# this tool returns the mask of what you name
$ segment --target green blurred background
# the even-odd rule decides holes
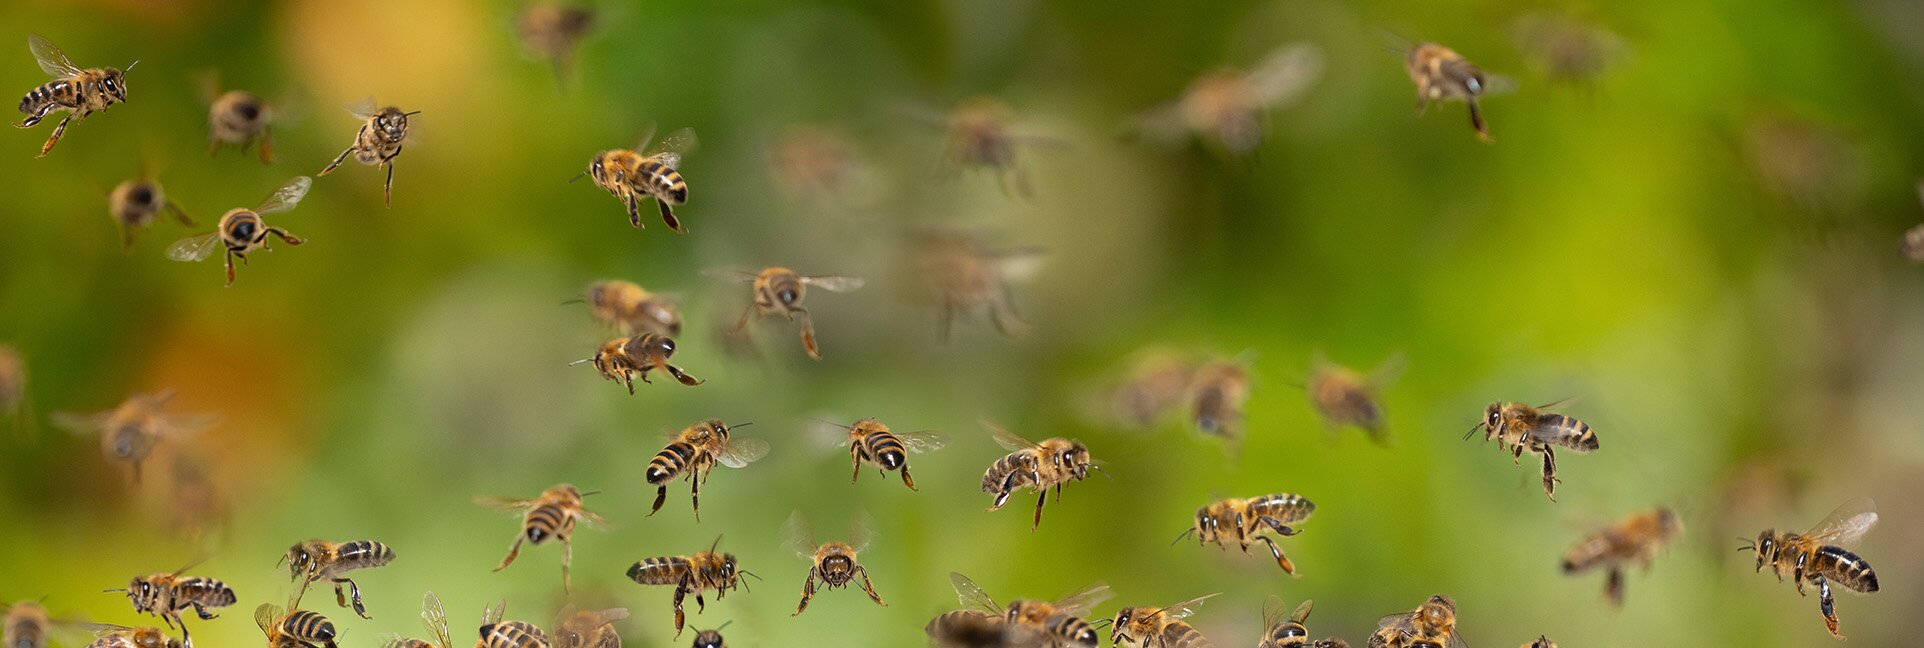
[[[731,645],[919,645],[928,618],[956,606],[946,573],[965,572],[1000,599],[1056,596],[1101,579],[1119,594],[1097,614],[1224,591],[1192,620],[1222,646],[1254,644],[1263,596],[1317,600],[1310,631],[1361,643],[1377,618],[1450,593],[1472,646],[1509,646],[1546,633],[1564,645],[1827,645],[1816,601],[1750,568],[1734,537],[1809,526],[1847,496],[1876,497],[1885,519],[1862,546],[1885,591],[1838,602],[1851,646],[1904,645],[1923,601],[1919,490],[1924,487],[1924,279],[1896,253],[1898,234],[1921,217],[1913,183],[1924,163],[1924,5],[1902,0],[1609,2],[874,2],[654,2],[605,6],[568,91],[515,44],[512,3],[458,0],[253,2],[99,0],[7,4],[0,86],[22,93],[45,81],[24,45],[26,31],[45,33],[83,67],[132,62],[131,100],[75,126],[47,159],[31,157],[51,126],[8,132],[0,209],[0,339],[25,355],[38,431],[6,438],[0,470],[0,600],[45,598],[54,615],[149,625],[106,587],[207,557],[193,572],[227,580],[242,602],[192,629],[204,648],[259,643],[250,610],[292,591],[274,560],[295,540],[378,538],[399,551],[394,565],[358,574],[374,621],[309,597],[359,647],[390,633],[415,634],[424,589],[446,600],[457,644],[471,640],[484,603],[507,598],[510,616],[546,624],[562,604],[555,546],[530,547],[508,571],[492,573],[517,523],[469,502],[476,495],[529,497],[560,481],[606,492],[588,500],[614,527],[577,532],[574,603],[629,608],[628,645],[671,645],[669,588],[638,588],[622,574],[638,558],[703,550],[717,536],[764,580],[689,619],[696,629],[732,620]],[[339,107],[368,95],[424,114],[395,171],[394,208],[381,209],[380,170],[350,163],[274,222],[310,241],[258,255],[226,289],[217,262],[172,263],[160,252],[190,230],[162,222],[125,253],[102,196],[147,159],[171,194],[204,224],[333,159],[357,126]],[[1265,145],[1244,160],[1117,137],[1125,125],[1212,68],[1247,65],[1292,40],[1319,44],[1328,65],[1302,102],[1272,111]],[[969,319],[946,346],[904,272],[904,231],[954,224],[1048,250],[1041,273],[1014,290],[1033,334],[1012,341]],[[1177,421],[1127,434],[1088,406],[1150,344],[1254,360],[1247,443],[1235,459]],[[608,335],[580,308],[555,305],[597,279],[619,277],[682,296],[689,323],[676,362],[708,385],[643,385],[632,398],[574,361]],[[683,164],[693,197],[678,213],[693,233],[630,229],[617,202],[585,182],[567,184],[599,149],[627,146],[647,123],[695,127],[703,143]],[[1025,152],[1037,197],[1013,201],[987,175],[936,173],[942,134],[902,115],[979,94],[997,95],[1067,148]],[[1032,534],[1023,496],[993,515],[975,484],[1000,451],[977,425],[985,418],[1032,437],[1080,437],[1116,478],[1073,484]],[[1599,453],[1564,456],[1557,504],[1493,447],[1457,439],[1489,401],[1566,398],[1603,439]],[[727,354],[715,329],[732,322],[748,291],[702,270],[775,265],[869,278],[864,291],[810,298],[826,360],[803,358],[789,326],[754,325],[760,356]],[[139,486],[44,414],[108,410],[130,393],[178,388],[173,414],[218,413],[219,425],[157,452]],[[1319,504],[1303,535],[1284,543],[1304,577],[1290,580],[1266,561],[1170,541],[1212,497],[1296,491]],[[656,517],[640,472],[666,430],[711,417],[747,422],[775,451],[744,470],[717,469],[696,525],[679,482]],[[1600,574],[1564,578],[1557,559],[1592,526],[1657,503],[1679,508],[1689,531],[1646,572],[1633,570],[1621,612],[1603,604]],[[1441,41],[1520,87],[1485,103],[1497,145],[1476,142],[1457,103],[1416,118],[1394,35]],[[784,549],[778,528],[797,509],[827,538],[864,510],[877,521],[878,543],[863,557],[888,608],[833,590],[790,619],[807,565]],[[1361,369],[1401,352],[1408,366],[1385,391],[1393,445],[1325,433],[1298,386],[1318,353]],[[884,478],[848,485],[846,453],[814,442],[809,419],[863,417],[953,436],[946,450],[911,458],[921,493]],[[1626,51],[1603,76],[1576,84],[1546,80],[1516,43],[1514,21],[1531,11],[1571,16],[1617,33]],[[272,167],[232,150],[209,159],[197,80],[208,71],[287,106]],[[781,191],[767,152],[784,132],[812,123],[846,138],[863,182],[828,200]],[[219,498],[230,522],[184,538],[174,521]]]

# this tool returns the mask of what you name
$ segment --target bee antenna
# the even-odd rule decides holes
[[[1191,536],[1195,531],[1194,527],[1187,529],[1175,538],[1169,545],[1173,545]]]
[[[102,590],[103,593],[122,592],[127,592],[126,588],[116,588],[110,589]]]
[[[754,422],[745,422],[741,423],[733,424],[728,425],[728,429],[733,430],[742,427],[752,426]]]
[[[601,493],[603,491],[596,490],[594,491],[589,491],[580,493],[580,497],[585,497]]]
[[[1105,618],[1090,622],[1093,627],[1101,628],[1108,627],[1113,621],[1113,619]]]
[[[713,629],[716,633],[726,628],[732,624],[733,620],[730,620]]]
[[[124,73],[131,71],[141,60],[137,59],[121,71]]]
[[[572,177],[567,182],[571,184],[583,177],[588,175],[588,171],[584,171]]]
[[[595,359],[591,358],[585,358],[580,360],[574,361],[569,363],[568,366],[574,366],[591,362]]]
[[[752,572],[745,570],[739,570],[739,573],[745,576],[751,577],[757,580],[764,580],[759,576]]]
[[[1479,422],[1471,427],[1461,439],[1466,441],[1470,439],[1479,428],[1483,426],[1483,423]]]
[[[417,110],[413,111],[404,113],[404,115],[409,117],[420,114],[424,111]]]
[[[1116,479],[1098,463],[1091,463],[1090,467],[1094,469],[1107,478],[1111,480]]]

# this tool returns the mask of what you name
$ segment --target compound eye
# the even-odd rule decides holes
[[[665,352],[671,353],[675,351],[676,347],[674,341],[669,339],[664,338],[661,342],[661,346]]]
[[[785,304],[793,304],[798,297],[796,291],[786,289],[779,292],[778,295],[779,299]]]

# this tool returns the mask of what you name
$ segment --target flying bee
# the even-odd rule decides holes
[[[1388,615],[1380,619],[1378,629],[1370,638],[1368,645],[1372,648],[1464,648],[1464,643],[1457,631],[1456,606],[1450,596],[1434,595],[1414,611]]]
[[[1265,601],[1263,612],[1264,632],[1257,648],[1348,648],[1348,644],[1340,638],[1332,637],[1313,641],[1309,639],[1305,623],[1313,608],[1313,601],[1306,600],[1291,612],[1282,599],[1271,594]]]
[[[570,588],[569,570],[572,556],[571,536],[577,522],[583,521],[596,526],[605,526],[606,522],[601,516],[584,508],[582,499],[599,491],[582,492],[570,484],[559,484],[546,490],[534,499],[510,499],[489,497],[477,498],[476,504],[522,515],[522,527],[503,561],[494,571],[502,571],[515,561],[524,541],[538,546],[551,538],[560,542],[562,549],[561,569],[565,592]]]
[[[433,642],[410,638],[395,638],[388,641],[383,648],[455,648],[450,635],[446,613],[441,601],[433,591],[427,591],[423,599],[422,623],[432,637]]]
[[[1166,413],[1178,407],[1189,393],[1198,364],[1187,355],[1160,350],[1145,353],[1131,368],[1126,379],[1109,393],[1109,406],[1117,420],[1131,428],[1146,429],[1157,423]]]
[[[178,611],[192,608],[201,620],[212,620],[218,616],[208,611],[233,605],[237,600],[235,592],[223,582],[211,578],[181,575],[194,565],[189,565],[170,573],[158,573],[133,578],[128,587],[104,590],[108,592],[125,592],[137,613],[157,615],[169,628],[180,627],[185,644],[191,645],[191,638]]]
[[[517,31],[521,43],[529,52],[551,64],[557,84],[566,84],[571,77],[574,61],[580,43],[593,28],[596,21],[596,12],[589,7],[542,2],[528,5],[521,10],[517,19]]]
[[[726,642],[720,631],[732,624],[732,620],[712,629],[698,631],[692,644],[692,648],[726,648]]]
[[[1192,132],[1226,153],[1246,156],[1261,144],[1268,111],[1297,103],[1321,75],[1323,67],[1322,49],[1310,43],[1294,43],[1277,48],[1250,71],[1227,69],[1209,73],[1195,79],[1175,102],[1153,110],[1143,121],[1144,132],[1158,139],[1173,141]]]
[[[768,144],[765,156],[767,170],[773,182],[789,195],[829,200],[848,197],[860,189],[868,170],[859,162],[846,137],[831,128],[819,126],[803,126],[791,129]]]
[[[1226,550],[1228,541],[1233,537],[1246,556],[1251,542],[1259,541],[1265,542],[1281,568],[1292,576],[1297,576],[1293,562],[1289,560],[1275,541],[1263,533],[1272,532],[1281,537],[1295,536],[1302,532],[1293,526],[1307,520],[1315,510],[1314,503],[1297,494],[1278,493],[1250,498],[1229,498],[1210,503],[1197,511],[1193,526],[1178,536],[1177,542],[1194,534],[1200,544],[1213,543]]]
[[[1873,503],[1868,497],[1858,497],[1843,503],[1808,531],[1797,533],[1766,530],[1738,550],[1756,553],[1756,572],[1768,565],[1780,581],[1788,571],[1800,596],[1804,595],[1805,584],[1814,585],[1819,591],[1821,612],[1831,635],[1840,639],[1831,590],[1832,583],[1854,592],[1868,594],[1879,591],[1878,578],[1869,563],[1850,550],[1879,520]]]
[[[27,128],[37,125],[53,111],[71,111],[57,125],[37,157],[44,157],[53,149],[71,122],[84,119],[91,114],[127,100],[125,71],[113,67],[80,69],[70,62],[57,46],[39,34],[29,34],[29,48],[43,72],[55,79],[35,88],[25,95],[18,105],[19,111],[27,115],[16,127]],[[125,68],[130,71],[138,61]]]
[[[250,92],[239,90],[230,90],[212,96],[209,106],[209,155],[218,154],[221,148],[230,145],[242,150],[258,144],[258,157],[263,164],[271,164],[273,160],[270,126],[273,120],[273,110],[263,98]]]
[[[1020,337],[1025,333],[1027,325],[1016,312],[1009,282],[1026,278],[1038,268],[1039,248],[992,249],[967,233],[951,230],[928,230],[918,234],[914,247],[914,260],[925,281],[929,296],[943,309],[938,324],[939,339],[946,342],[954,321],[958,316],[985,311],[998,331],[1009,337]]]
[[[646,482],[657,487],[658,491],[649,515],[657,513],[666,499],[668,484],[680,475],[691,484],[691,502],[697,522],[699,522],[699,489],[717,463],[732,468],[741,468],[767,454],[770,445],[764,440],[731,438],[732,429],[750,424],[744,423],[732,427],[717,419],[709,419],[690,426],[670,437],[671,441],[649,463],[645,472]]]
[[[863,462],[874,464],[885,477],[887,471],[899,471],[905,485],[915,491],[914,483],[907,461],[908,453],[928,453],[939,449],[947,443],[947,437],[934,432],[893,433],[888,426],[872,418],[863,418],[848,426],[827,422],[825,424],[845,429],[847,433],[845,442],[849,447],[853,466],[851,484],[858,480]]]
[[[1250,396],[1251,381],[1248,368],[1241,360],[1226,360],[1206,363],[1196,371],[1190,391],[1192,421],[1196,428],[1203,433],[1221,437],[1233,446],[1240,441],[1245,406]]]
[[[1058,503],[1063,483],[1084,480],[1091,468],[1102,469],[1092,459],[1088,449],[1082,442],[1063,438],[1050,438],[1040,443],[1030,441],[996,425],[983,422],[996,442],[1010,452],[993,463],[984,473],[981,484],[982,491],[993,495],[994,499],[989,511],[999,510],[1015,491],[1025,486],[1032,488],[1038,496],[1032,524],[1032,533],[1038,528],[1042,510],[1050,488],[1054,487]]]
[[[163,414],[162,410],[176,393],[168,389],[151,394],[133,395],[113,410],[89,415],[55,412],[53,421],[79,435],[99,435],[103,456],[110,462],[123,462],[130,466],[133,483],[140,482],[142,464],[161,441],[184,438],[212,424],[212,417],[176,417]]]
[[[605,379],[624,383],[630,394],[634,394],[633,379],[638,376],[645,383],[651,383],[647,374],[656,369],[664,370],[684,385],[693,386],[704,384],[703,380],[684,373],[679,367],[668,363],[677,348],[674,340],[666,336],[645,333],[629,338],[617,338],[607,341],[592,357],[570,363],[571,366],[590,362]]]
[[[1479,138],[1486,142],[1493,142],[1481,112],[1479,98],[1507,90],[1510,82],[1504,78],[1487,76],[1483,71],[1451,49],[1435,43],[1424,42],[1417,44],[1407,52],[1406,70],[1417,89],[1418,98],[1417,107],[1420,115],[1433,102],[1459,100],[1466,103],[1471,121]]]
[[[1115,647],[1132,646],[1138,648],[1147,648],[1153,644],[1158,648],[1212,648],[1212,644],[1197,630],[1184,621],[1203,601],[1221,594],[1217,592],[1160,608],[1142,607],[1125,607],[1118,612],[1111,624],[1111,642]]]
[[[301,594],[297,594],[294,600],[296,606],[309,585],[324,579],[333,581],[337,596],[337,605],[347,608],[349,600],[343,591],[343,584],[352,594],[352,605],[355,613],[363,618],[368,618],[357,583],[341,574],[355,570],[385,566],[395,558],[395,552],[383,543],[370,540],[360,540],[343,543],[336,543],[315,539],[293,545],[281,559],[289,566],[291,579],[301,580]]]
[[[479,639],[474,648],[548,648],[552,645],[547,635],[537,626],[528,622],[513,620],[503,620],[506,604],[504,600],[485,608],[482,624],[478,628]]]
[[[602,610],[575,610],[570,607],[563,610],[555,621],[553,643],[554,648],[621,648],[621,637],[613,624],[628,617],[630,613],[624,608],[614,608]]]
[[[195,223],[176,202],[167,196],[160,184],[143,173],[142,176],[124,181],[115,186],[108,195],[110,214],[122,230],[124,247],[131,250],[137,232],[151,226],[162,211],[167,212],[183,225],[193,227]]]
[[[85,626],[95,632],[96,638],[86,648],[183,648],[183,644],[181,640],[168,637],[161,629],[149,627],[134,627],[106,624],[89,624]],[[7,648],[18,648],[16,644],[9,642]],[[192,648],[188,644],[185,648]]]
[[[1605,595],[1614,606],[1621,607],[1624,594],[1624,570],[1626,562],[1639,562],[1647,569],[1658,551],[1682,533],[1682,522],[1675,512],[1667,508],[1656,508],[1631,515],[1590,535],[1569,550],[1562,559],[1561,567],[1565,574],[1575,574],[1601,567],[1607,568]]]
[[[1025,200],[1032,198],[1034,193],[1027,168],[1020,159],[1022,150],[1063,146],[1060,138],[1026,131],[1008,105],[993,97],[972,97],[961,100],[945,115],[932,114],[921,111],[912,111],[915,118],[943,130],[945,141],[943,159],[946,166],[956,169],[984,169],[994,174],[1001,189],[1006,193]]]
[[[1326,361],[1319,357],[1305,386],[1312,406],[1332,431],[1343,426],[1354,426],[1366,432],[1372,441],[1380,445],[1387,445],[1388,439],[1379,391],[1400,368],[1400,360],[1394,358],[1368,374]]]
[[[653,293],[632,282],[620,280],[603,280],[591,284],[582,298],[570,302],[584,302],[588,304],[595,319],[627,336],[645,333],[676,337],[681,332],[682,318],[675,299],[669,295]]]
[[[1496,440],[1503,451],[1512,453],[1514,465],[1525,451],[1542,455],[1542,482],[1547,497],[1554,501],[1555,485],[1561,481],[1556,477],[1555,448],[1560,447],[1582,454],[1596,450],[1600,446],[1597,437],[1588,424],[1568,416],[1547,411],[1555,404],[1532,407],[1516,402],[1499,402],[1488,405],[1483,419],[1465,433],[1464,439],[1468,439],[1480,428],[1484,433],[1485,441]]]
[[[377,109],[373,99],[369,97],[347,110],[362,122],[353,143],[329,165],[316,175],[323,178],[336,169],[351,155],[364,165],[378,165],[387,171],[384,186],[384,205],[391,208],[391,191],[393,172],[392,162],[402,151],[408,136],[410,118],[422,111],[404,112],[397,107],[389,106]]]
[[[284,612],[280,607],[271,603],[263,603],[256,609],[254,618],[266,636],[268,645],[272,648],[292,648],[297,646],[337,648],[335,641],[337,632],[332,622],[320,614],[310,611],[290,608]]]
[[[743,281],[752,283],[753,300],[729,334],[737,334],[745,328],[751,315],[763,317],[779,314],[792,321],[799,316],[801,320],[801,341],[806,352],[812,359],[821,360],[815,338],[812,317],[803,304],[807,288],[811,286],[838,293],[850,292],[861,288],[865,282],[862,278],[839,276],[803,276],[785,267],[768,267],[757,273],[734,271]]]
[[[993,613],[977,609],[965,609],[947,612],[934,617],[925,627],[925,632],[932,644],[946,648],[1003,648],[1008,646],[1023,645],[1013,641],[1006,621],[999,611]]]
[[[220,218],[216,230],[176,241],[166,251],[166,256],[175,261],[194,262],[207,258],[219,242],[224,248],[227,285],[231,286],[235,279],[234,259],[238,257],[245,265],[248,260],[246,255],[258,249],[270,249],[268,238],[270,234],[278,237],[286,244],[296,246],[303,244],[304,240],[280,228],[267,226],[262,217],[291,210],[303,199],[312,185],[311,177],[301,176],[288,181],[252,210],[241,208],[231,209]]]
[[[38,601],[20,601],[9,605],[1,606],[5,611],[4,619],[0,619],[0,637],[4,638],[4,648],[46,648],[53,623],[44,607]]]
[[[1557,644],[1545,635],[1541,635],[1537,639],[1522,645],[1520,648],[1557,648]]]
[[[1548,13],[1533,13],[1516,18],[1512,31],[1518,50],[1546,77],[1553,81],[1572,84],[1596,82],[1622,61],[1626,54],[1626,47],[1622,39],[1607,28],[1581,21],[1573,17]]]
[[[15,348],[9,345],[0,344],[0,417],[14,425],[18,429],[25,429],[31,420],[25,397],[27,375],[24,360]]]
[[[652,148],[647,147],[654,134],[654,126],[649,125],[634,149],[612,149],[598,153],[591,161],[587,171],[582,174],[589,177],[596,185],[623,202],[634,228],[643,228],[639,211],[639,202],[646,198],[654,198],[664,221],[670,229],[680,233],[687,233],[672,211],[672,205],[684,204],[688,197],[688,186],[678,169],[683,157],[694,150],[698,141],[692,129],[684,128],[670,133]]]
[[[715,590],[718,601],[725,597],[726,592],[737,587],[747,589],[743,576],[760,578],[749,572],[738,569],[736,557],[732,554],[716,552],[722,538],[718,537],[709,550],[688,555],[647,558],[632,565],[627,572],[628,578],[641,585],[671,585],[675,587],[673,602],[675,617],[676,636],[680,636],[685,620],[683,600],[692,593],[698,605],[698,614],[705,609],[704,592],[710,589]]]
[[[866,568],[858,563],[856,556],[872,543],[873,536],[867,525],[858,520],[853,526],[850,542],[830,542],[818,544],[801,513],[797,510],[787,520],[784,533],[790,547],[798,556],[811,563],[798,608],[791,616],[799,616],[817,592],[817,580],[821,581],[823,589],[848,587],[859,575],[862,588],[873,602],[883,606],[887,605],[872,587]]]
[[[1100,583],[1093,584],[1054,602],[1026,599],[1012,601],[1004,611],[988,594],[963,574],[951,572],[950,577],[952,585],[965,608],[977,610],[992,614],[1001,613],[1018,641],[1039,641],[1050,645],[1080,648],[1093,648],[1099,644],[1099,635],[1094,625],[1082,618],[1094,607],[1113,596],[1107,585]]]

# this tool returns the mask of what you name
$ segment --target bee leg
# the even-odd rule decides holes
[[[663,364],[667,371],[681,383],[688,386],[695,386],[703,384],[705,381],[686,374],[676,366]]]
[[[1027,324],[1015,310],[1012,294],[1006,282],[1002,287],[1000,299],[991,304],[993,320],[998,331],[1006,336],[1017,338],[1021,337],[1025,334]]]
[[[1606,577],[1606,597],[1614,607],[1621,608],[1624,597],[1624,575],[1621,568],[1611,568]]]
[[[854,570],[861,578],[863,583],[863,589],[872,600],[879,605],[886,606],[886,604],[880,596],[875,592],[865,567],[857,565]]]
[[[372,619],[366,612],[358,586],[355,582],[350,579],[342,578],[336,578],[337,605],[344,606],[343,602],[340,599],[341,595],[340,584],[345,583],[351,594],[352,606],[357,615],[365,619]]]
[[[799,314],[802,320],[800,334],[805,351],[814,360],[822,360],[815,338],[812,317],[806,309],[798,308],[791,314]]]
[[[1266,536],[1259,536],[1255,538],[1265,542],[1279,565],[1285,572],[1293,577],[1297,577],[1297,574],[1292,561],[1289,560],[1274,540]]]
[[[218,618],[218,615],[210,612],[202,605],[197,603],[192,606],[199,618],[203,620],[212,620]],[[185,628],[184,622],[182,625],[183,629]]]
[[[678,639],[684,625],[685,617],[683,605],[684,599],[688,591],[686,578],[684,578],[682,584],[678,585],[674,593],[673,601],[674,615],[674,623],[676,631],[676,636]]]
[[[561,564],[561,572],[563,577],[564,589],[564,593],[571,591],[571,586],[570,571],[572,555],[572,545],[570,540],[565,536],[559,538],[561,542],[563,554]]]
[[[705,603],[702,591],[697,591],[695,594],[695,598],[698,608],[698,614],[705,612]],[[725,595],[725,590],[718,590],[718,597]]]
[[[525,534],[517,534],[515,541],[512,543],[510,551],[498,567],[493,570],[497,572],[504,569],[514,562],[525,539]]]
[[[942,312],[938,320],[938,338],[939,342],[945,344],[949,341],[952,327],[955,316],[955,305],[952,300],[944,299],[942,306]]]
[[[273,157],[271,142],[271,137],[267,128],[264,126],[258,142],[258,153],[260,161],[264,164],[271,164]]]
[[[900,469],[900,474],[905,485],[913,491],[917,490],[914,484],[914,481],[910,473],[908,465],[904,464]]]
[[[209,139],[209,153],[210,157],[218,155],[222,143],[220,139],[210,134]]]
[[[1555,502],[1554,493],[1555,485],[1560,482],[1556,475],[1554,451],[1546,447],[1543,451],[1543,484],[1546,495],[1551,501]]]
[[[1047,500],[1048,494],[1048,489],[1038,489],[1038,499],[1034,510],[1031,529],[1032,533],[1038,529],[1044,505]]]
[[[994,493],[995,496],[991,507],[985,510],[991,512],[999,510],[1007,501],[1012,496],[1012,491],[1006,487]]]
[[[38,124],[52,111],[55,106],[53,103],[46,103],[39,110],[29,115],[20,123],[15,125],[18,128],[29,128]]]
[[[69,123],[73,121],[76,117],[85,117],[82,113],[75,112],[69,114],[58,123],[50,137],[43,145],[42,149],[37,157],[43,157],[49,153],[54,147],[62,136]]]
[[[393,170],[391,163],[383,162],[382,166],[386,167],[386,176],[384,184],[384,207],[391,208],[391,193]],[[397,148],[397,154],[401,150]]]
[[[670,229],[680,233],[686,233],[687,231],[680,223],[673,213],[671,205],[657,197],[654,201],[658,204],[659,211],[664,221]]]
[[[665,484],[658,486],[657,496],[652,505],[649,516],[654,515],[664,505],[667,489]]]
[[[323,177],[334,171],[337,168],[346,160],[349,155],[355,152],[357,146],[351,146],[342,153],[329,165],[317,174],[317,177]]]
[[[1820,609],[1824,617],[1828,631],[1834,636],[1842,639],[1843,635],[1839,634],[1838,629],[1839,623],[1834,612],[1833,600],[1827,580],[1820,576],[1816,578],[1820,593]]]
[[[165,208],[182,224],[189,227],[194,226],[194,222],[175,201],[168,199],[165,204]]]
[[[851,457],[853,465],[853,469],[851,479],[851,484],[858,483],[862,459],[862,454],[860,441],[851,444],[852,446]]]
[[[797,610],[790,616],[799,616],[806,608],[809,602],[815,593],[815,585],[818,571],[816,567],[811,567],[808,574]]]
[[[121,227],[123,235],[123,244],[124,250],[131,251],[134,244],[135,233],[133,227],[123,224]]]
[[[226,251],[225,264],[227,279],[227,286],[231,287],[235,280],[235,270],[233,262],[234,254],[230,251]]]
[[[1055,493],[1055,501],[1060,504],[1061,483],[1056,484],[1054,491]]]
[[[1261,521],[1279,535],[1285,537],[1289,537],[1297,535],[1301,533],[1301,531],[1279,523],[1272,519],[1264,518]]]
[[[1797,592],[1801,596],[1805,596],[1806,564],[1806,557],[1810,554],[1806,553],[1801,553],[1795,563],[1793,573],[1793,579]]]
[[[285,243],[291,246],[296,246],[304,244],[305,240],[300,237],[291,234],[284,230],[277,227],[271,227],[267,229],[268,233],[272,234],[278,237]]]
[[[700,480],[690,479],[691,491],[691,504],[696,522],[699,523],[699,492]]]
[[[1474,99],[1469,99],[1467,103],[1470,120],[1478,135],[1479,139],[1487,143],[1493,143],[1493,139],[1489,134],[1486,124],[1481,114],[1478,102]]]

